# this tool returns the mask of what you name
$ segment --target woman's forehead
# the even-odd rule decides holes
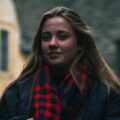
[[[60,30],[66,30],[64,31],[72,30],[72,28],[69,22],[67,21],[62,17],[52,17],[54,18],[50,18],[47,20],[46,21],[43,26],[42,29],[43,33],[45,31]]]

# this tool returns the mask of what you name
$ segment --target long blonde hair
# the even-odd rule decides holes
[[[78,40],[78,43],[82,48],[77,57],[73,62],[70,68],[70,72],[77,84],[79,80],[78,78],[77,80],[76,72],[75,72],[79,66],[83,64],[87,66],[88,66],[88,68],[92,70],[95,75],[109,88],[113,88],[116,89],[117,87],[120,88],[120,82],[116,76],[107,64],[102,56],[96,47],[95,42],[95,40],[90,30],[86,25],[82,19],[79,14],[77,14],[74,10],[64,7],[56,7],[51,10],[43,14],[37,33],[33,42],[32,51],[31,53],[28,61],[21,73],[17,80],[8,87],[8,88],[10,87],[18,81],[23,80],[24,80],[25,77],[33,75],[41,65],[42,64],[41,51],[41,36],[42,28],[45,22],[50,18],[58,16],[62,17],[69,22],[69,23],[72,27],[75,34]]]

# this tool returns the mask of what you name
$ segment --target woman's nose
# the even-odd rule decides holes
[[[58,39],[57,41],[56,37],[52,37],[50,42],[50,46],[57,46],[58,44]]]

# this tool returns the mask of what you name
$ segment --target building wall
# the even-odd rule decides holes
[[[20,72],[22,68],[23,61],[24,61],[20,52],[20,31],[19,26],[17,21],[17,17],[15,12],[14,5],[11,0],[1,0],[0,3],[0,30],[4,30],[8,32],[8,69],[9,70],[5,71],[0,70],[0,96],[1,94],[7,85],[9,83],[16,79]],[[6,6],[8,7],[5,7]]]

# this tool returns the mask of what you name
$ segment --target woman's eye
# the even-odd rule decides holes
[[[45,41],[49,41],[51,39],[51,35],[47,34],[43,34],[45,35],[42,35],[42,40]]]
[[[69,36],[65,34],[62,34],[58,35],[58,38],[61,40],[65,40],[69,38]]]

